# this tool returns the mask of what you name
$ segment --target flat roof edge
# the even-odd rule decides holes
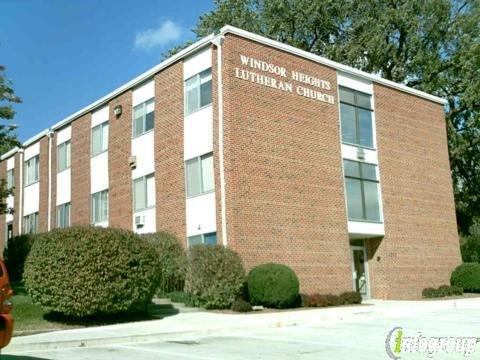
[[[219,31],[223,35],[229,33],[243,37],[296,55],[336,69],[345,73],[349,74],[399,90],[403,92],[409,93],[443,105],[448,104],[445,99],[409,87],[383,78],[354,68],[328,59],[280,42],[245,30],[240,29],[230,25],[226,25]]]
[[[2,161],[7,159],[14,155],[19,149],[20,151],[19,147],[15,147],[13,148],[2,155],[0,156],[0,160]]]

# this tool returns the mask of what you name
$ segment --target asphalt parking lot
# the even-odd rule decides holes
[[[466,337],[480,337],[480,312],[476,309],[446,309],[444,310],[406,316],[397,316],[393,313],[383,317],[360,318],[356,320],[341,321],[258,330],[254,329],[228,334],[197,337],[191,336],[187,337],[183,336],[165,341],[154,341],[143,343],[108,344],[97,347],[73,348],[50,350],[27,351],[20,354],[8,355],[8,347],[1,360],[31,359],[85,360],[98,359],[104,360],[115,359],[206,359],[340,359],[388,359],[385,341],[387,334],[395,327],[402,327],[405,336],[413,336],[420,331],[423,337],[449,337],[453,336]],[[480,341],[471,355],[466,358],[462,353],[438,354],[432,358],[443,359],[480,359]],[[427,359],[427,353],[398,353],[401,359]]]

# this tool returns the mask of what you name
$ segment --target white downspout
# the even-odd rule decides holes
[[[47,231],[51,231],[51,215],[52,201],[51,197],[52,189],[52,183],[51,179],[52,173],[52,141],[54,133],[55,132],[51,131],[47,134],[48,140],[48,193],[48,203],[47,224]]]
[[[19,212],[18,227],[19,225],[18,233],[19,235],[23,233],[22,229],[23,209],[23,170],[24,166],[23,155],[24,151],[25,150],[22,149],[18,150],[19,156],[19,164],[20,162],[19,171],[19,180],[20,184],[19,189]]]
[[[226,247],[228,243],[227,230],[226,207],[225,179],[224,170],[224,149],[223,134],[224,130],[223,125],[224,118],[223,117],[223,107],[222,64],[222,45],[224,41],[224,36],[217,36],[211,41],[217,48],[217,84],[218,106],[218,146],[220,174],[220,185],[221,207],[221,224],[223,245]]]

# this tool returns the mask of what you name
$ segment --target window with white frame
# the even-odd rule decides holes
[[[155,178],[153,173],[149,175],[138,178],[133,181],[133,191],[134,207],[134,211],[136,212],[150,208],[155,206]]]
[[[24,219],[23,226],[24,234],[32,234],[37,233],[38,229],[38,212],[27,215],[23,217],[25,218]]]
[[[109,125],[108,121],[103,123],[92,128],[92,133],[91,150],[92,158],[108,150]]]
[[[371,95],[347,88],[343,87],[340,87],[340,112],[342,136],[342,143],[349,144],[369,148],[374,148],[373,124],[372,117],[373,112],[371,99]]]
[[[346,189],[348,216],[349,220],[366,221],[377,222],[381,221],[379,195],[379,182],[377,174],[377,167],[375,165],[348,160],[344,160],[345,187]]]
[[[58,172],[61,172],[69,168],[70,168],[71,154],[71,144],[70,140],[58,145],[58,152],[57,150],[58,156]]]
[[[39,181],[39,157],[38,155],[36,156],[31,158],[25,161],[25,179],[24,177],[25,186],[27,186]]]
[[[104,190],[91,195],[91,205],[92,223],[94,224],[103,222],[108,221],[109,209],[109,203],[108,190]]]
[[[134,107],[133,112],[133,138],[140,136],[149,131],[154,129],[154,100],[153,98],[149,100]]]
[[[213,154],[210,153],[205,155],[191,159],[186,161],[186,179],[187,197],[191,197],[210,192],[214,189],[214,177],[213,158]]]
[[[207,69],[193,76],[185,81],[185,111],[186,115],[190,114],[206,106],[211,104],[212,100],[212,82],[211,69]]]
[[[187,239],[188,247],[204,244],[205,245],[216,245],[217,243],[217,236],[216,232],[212,232],[212,233],[201,234],[188,237]]]
[[[12,190],[14,187],[14,169],[11,169],[7,171],[7,190]]]
[[[71,203],[64,203],[66,204],[59,205],[57,208],[57,227],[60,228],[65,228],[70,226]]]

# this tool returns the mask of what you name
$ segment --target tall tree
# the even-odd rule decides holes
[[[15,132],[16,127],[8,122],[13,119],[15,112],[11,104],[20,103],[21,99],[15,95],[13,88],[11,86],[11,81],[5,77],[5,67],[0,64],[0,121],[3,121],[0,124],[0,155],[6,152],[19,144]],[[0,214],[4,214],[10,210],[7,206],[6,201],[7,196],[11,193],[12,189],[7,189],[6,179],[0,179]]]
[[[387,79],[446,98],[448,102],[446,113],[449,151],[456,203],[457,217],[460,232],[467,233],[475,220],[480,217],[480,0],[367,0],[363,1],[347,0],[215,0],[215,9],[201,16],[194,31],[199,37],[217,31],[227,23],[280,41],[365,71],[378,74]]]

